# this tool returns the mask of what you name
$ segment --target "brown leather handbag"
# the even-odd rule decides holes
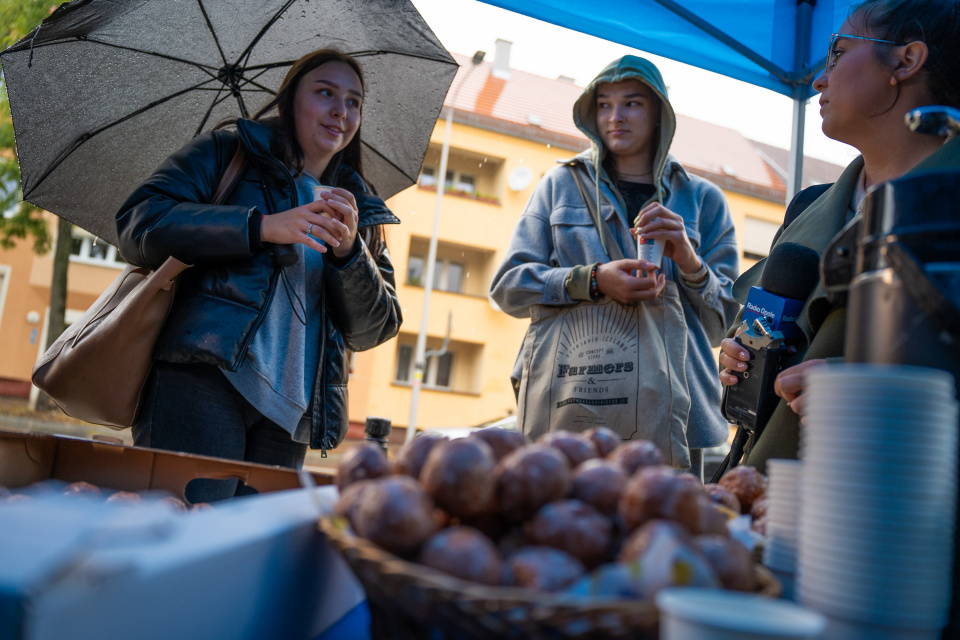
[[[138,414],[146,381],[151,369],[154,346],[171,307],[176,288],[176,278],[190,266],[171,256],[156,270],[129,265],[86,312],[66,329],[34,366],[31,382],[49,395],[66,414],[77,419],[118,429],[131,428]],[[244,160],[243,144],[240,144],[218,186],[213,203],[219,204],[240,175]]]

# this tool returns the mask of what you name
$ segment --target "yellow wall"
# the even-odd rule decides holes
[[[777,203],[747,195],[727,191],[725,193],[736,230],[738,245],[743,247],[743,239],[742,234],[745,219],[749,217],[769,221],[778,225],[782,223],[785,209],[783,203]],[[753,265],[755,261],[744,258],[741,253],[741,271],[745,271]]]

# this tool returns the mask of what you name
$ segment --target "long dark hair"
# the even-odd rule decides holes
[[[365,93],[364,77],[359,63],[351,56],[333,49],[319,49],[302,57],[292,64],[274,97],[252,117],[257,121],[271,121],[274,133],[273,151],[282,162],[297,174],[303,171],[305,159],[303,150],[297,138],[294,105],[296,93],[304,76],[318,67],[330,62],[338,62],[348,65],[356,74]],[[346,147],[333,156],[319,179],[322,183],[337,186],[336,178],[341,164],[346,164],[354,170],[375,193],[374,187],[370,186],[363,173],[361,151],[361,124]],[[386,246],[382,225],[373,225],[362,230],[364,240],[375,259]],[[276,108],[276,116],[268,115]]]
[[[960,107],[960,2],[956,0],[867,0],[851,8],[850,18],[858,21],[874,37],[897,42],[908,42],[921,41],[926,44],[929,53],[925,66],[928,76],[928,88],[933,104]],[[880,49],[874,48],[875,54],[879,55]]]

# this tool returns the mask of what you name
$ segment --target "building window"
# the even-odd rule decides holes
[[[471,196],[475,194],[475,190],[476,180],[475,176],[449,170],[446,172],[445,190],[449,191],[462,192]]]
[[[404,382],[408,383],[412,381],[412,373],[414,361],[413,347],[409,345],[402,345],[398,346],[397,367],[395,378],[396,382]]]
[[[121,266],[126,263],[120,256],[116,247],[77,227],[73,227],[71,242],[71,260],[91,264],[117,266]]]
[[[426,264],[425,258],[418,256],[410,256],[408,260],[407,271],[407,285],[423,287]]]
[[[422,167],[419,179],[419,185],[426,187],[435,187],[437,183],[436,174],[436,169],[433,167],[427,167]]]
[[[438,258],[435,263],[435,269],[432,289],[460,294],[463,290],[465,269],[464,264]],[[423,286],[426,274],[426,259],[422,256],[411,255],[408,259],[407,270],[407,284],[411,286]]]
[[[442,388],[451,388],[453,354],[449,351],[440,356],[431,356],[427,362],[427,377],[426,385]]]
[[[423,382],[423,387],[432,388],[448,389],[452,387],[453,353],[449,351],[440,356],[427,356],[426,369]],[[398,346],[397,359],[397,366],[395,381],[401,383],[412,383],[415,376],[415,362],[414,345],[402,344]]]
[[[434,288],[445,291],[456,293],[462,293],[464,268],[462,264],[446,261],[438,261],[436,265],[435,279]]]
[[[742,250],[745,257],[752,259],[762,258],[768,255],[774,237],[781,224],[778,223],[746,216],[744,221],[742,243]]]

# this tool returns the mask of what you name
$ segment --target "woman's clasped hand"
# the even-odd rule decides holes
[[[261,239],[265,242],[276,244],[300,243],[321,252],[326,252],[327,248],[323,243],[331,246],[336,257],[344,257],[349,254],[356,239],[359,216],[355,196],[344,188],[334,188],[323,193],[320,199],[264,218],[261,227]]]

